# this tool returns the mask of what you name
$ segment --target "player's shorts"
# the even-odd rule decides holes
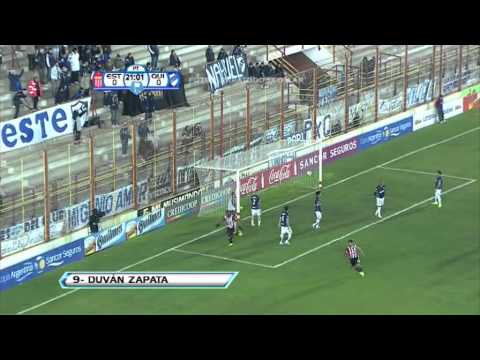
[[[386,199],[382,198],[376,198],[376,205],[379,206],[384,206],[384,200]]]
[[[233,237],[235,229],[236,228],[231,228],[227,227],[227,231],[226,229],[227,234],[229,237]]]
[[[350,262],[352,267],[356,266],[359,262],[359,261],[358,257],[354,257],[356,258],[350,258]]]
[[[261,209],[251,209],[251,215],[252,217],[257,216],[261,216]]]
[[[281,230],[280,236],[283,238],[285,234],[291,235],[292,234],[292,230],[291,227],[287,227],[283,226],[282,225]]]
[[[315,215],[317,220],[321,220],[322,218],[322,212],[318,211],[315,211]]]
[[[435,196],[441,196],[442,194],[442,190],[440,189],[436,189],[435,192]]]

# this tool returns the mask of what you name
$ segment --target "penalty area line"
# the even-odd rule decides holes
[[[272,269],[275,266],[265,264],[257,263],[239,259],[224,257],[216,255],[198,252],[180,249],[175,249],[172,251],[188,254],[195,255],[217,259],[244,264],[251,265],[259,267],[268,268]]]

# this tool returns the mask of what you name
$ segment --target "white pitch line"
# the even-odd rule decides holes
[[[480,127],[476,127],[438,142],[422,147],[418,149],[402,155],[386,162],[370,168],[331,184],[324,187],[326,189],[335,186],[386,165],[417,153],[442,144],[468,134],[472,132],[480,129]],[[117,272],[124,271],[138,265],[186,245],[223,230],[224,229],[220,228],[198,237],[180,244],[171,248],[167,249],[133,264],[127,266],[117,271]],[[74,289],[45,301],[41,303],[21,311],[16,314],[19,315],[36,309],[73,293],[81,289]],[[313,192],[305,194],[279,205],[270,208],[264,211],[264,213],[268,212],[304,198],[312,194]],[[251,218],[248,215],[245,219]]]
[[[257,266],[265,268],[274,268],[274,266],[265,264],[251,262],[249,261],[238,259],[219,256],[211,254],[204,253],[179,249],[175,249],[172,251],[179,252],[189,254],[196,255],[218,259],[228,261]]]
[[[435,197],[430,197],[426,199],[416,203],[402,210],[396,212],[379,220],[363,226],[346,234],[341,236],[326,243],[320,245],[296,256],[286,260],[278,264],[274,265],[274,268],[278,268],[289,263],[299,259],[318,250],[348,237],[361,231],[383,222],[401,214],[427,202],[431,201]],[[448,190],[443,193],[444,194],[454,191],[469,185],[477,181],[478,180],[471,180],[467,182],[459,185]]]
[[[428,175],[437,176],[438,174],[437,173],[420,171],[418,170],[410,169],[398,168],[388,167],[382,166],[381,168],[383,169],[395,171],[411,173],[417,174]],[[475,180],[477,179],[460,177],[451,175],[443,174],[441,175],[446,178],[450,178],[468,181]]]

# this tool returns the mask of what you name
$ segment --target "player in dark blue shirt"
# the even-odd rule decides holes
[[[255,224],[254,219],[257,218],[257,222],[259,227],[261,224],[261,213],[260,200],[259,195],[255,194],[253,195],[252,195],[250,199],[251,203],[251,226],[255,226]]]
[[[289,245],[289,241],[291,238],[293,232],[290,226],[288,208],[288,206],[285,206],[280,216],[279,222],[279,226],[281,230],[280,237],[280,245],[284,244]],[[284,238],[286,234],[287,235],[287,239],[284,243]]]
[[[316,194],[314,204],[314,208],[315,222],[316,223],[312,224],[312,228],[317,229],[321,228],[320,227],[320,222],[322,218],[322,212],[320,200],[320,191],[317,191]]]
[[[433,204],[438,205],[439,208],[443,207],[442,206],[442,197],[441,199],[444,183],[442,173],[439,169],[436,174],[438,174],[435,180],[435,186],[434,184],[435,189],[434,200]]]
[[[385,186],[382,181],[376,188],[374,195],[376,199],[376,203],[377,209],[374,215],[378,217],[378,218],[382,218],[381,213],[381,211],[384,205],[385,195]]]

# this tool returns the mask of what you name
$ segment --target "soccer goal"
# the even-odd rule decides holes
[[[305,140],[293,143],[282,140],[274,143],[257,145],[248,150],[227,155],[227,156],[197,164],[195,168],[201,191],[201,201],[199,215],[212,214],[218,215],[227,209],[240,212],[240,197],[262,191],[278,185],[288,183],[297,188],[301,187],[311,191],[322,188],[322,155],[321,144],[319,140]]]

